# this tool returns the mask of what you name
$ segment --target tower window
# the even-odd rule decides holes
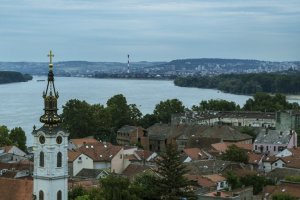
[[[44,200],[44,193],[41,189],[39,192],[39,200]]]
[[[57,193],[57,200],[62,200],[62,193],[60,189]]]
[[[42,167],[44,167],[44,152],[40,152],[39,166]]]
[[[62,154],[63,153],[59,152],[57,154],[57,167],[62,167]]]

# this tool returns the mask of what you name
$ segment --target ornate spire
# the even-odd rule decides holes
[[[48,56],[50,59],[48,76],[48,80],[47,84],[46,91],[43,92],[44,104],[44,109],[45,113],[40,118],[40,122],[44,123],[45,125],[46,126],[52,128],[52,127],[56,127],[61,121],[61,119],[57,113],[57,100],[59,96],[55,89],[54,81],[53,66],[52,61],[52,57],[54,57],[51,50]]]

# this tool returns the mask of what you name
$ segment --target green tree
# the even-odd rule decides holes
[[[168,144],[165,153],[161,154],[161,159],[158,159],[156,163],[157,165],[157,172],[161,178],[157,183],[160,189],[161,199],[170,200],[177,200],[184,197],[190,199],[194,199],[194,193],[188,189],[190,183],[184,176],[187,171],[186,167],[183,165],[180,159],[180,154],[177,150],[175,145]]]
[[[71,200],[76,200],[77,197],[88,195],[88,191],[86,190],[81,186],[76,186],[78,187],[75,187],[70,190],[69,189],[68,195],[68,199]]]
[[[160,103],[156,105],[154,110],[154,114],[158,120],[159,121],[165,123],[170,123],[171,121],[171,115],[174,114],[179,113],[183,113],[185,108],[183,105],[183,103],[177,99],[169,99],[165,101],[160,101]]]
[[[263,187],[266,185],[273,185],[273,182],[272,182],[264,177],[265,176],[251,175],[247,175],[245,176],[240,178],[240,181],[242,185],[249,186],[253,186],[253,194],[255,194],[255,195],[262,191]]]
[[[107,108],[111,115],[112,119],[112,125],[115,130],[115,131],[122,127],[124,125],[130,124],[131,122],[131,115],[130,117],[131,112],[130,107],[127,103],[127,100],[121,93],[110,98],[107,102]]]
[[[63,125],[70,133],[70,138],[86,137],[94,134],[96,129],[95,126],[93,118],[93,113],[90,104],[84,101],[82,101],[75,99],[70,99],[63,107],[63,111],[62,115],[63,121]]]
[[[221,100],[216,100],[212,99],[208,101],[201,101],[199,105],[200,106],[192,106],[192,110],[198,112],[211,110],[216,111],[233,111],[238,110],[240,109],[239,105],[236,105],[236,103],[231,101],[231,102],[225,100],[219,99]]]
[[[137,195],[140,199],[147,200],[159,200],[160,198],[160,189],[157,184],[159,181],[158,177],[157,177],[152,173],[146,172],[142,174],[135,178],[134,182],[132,183],[130,187],[132,192]]]
[[[0,127],[0,146],[12,145],[13,144],[9,137],[9,131],[7,127],[3,125],[1,126]]]
[[[138,200],[138,197],[134,194],[130,192],[130,187],[129,189],[130,184],[129,180],[126,178],[121,176],[115,175],[110,175],[105,178],[100,180],[101,190],[101,194],[105,200]]]
[[[228,184],[231,186],[231,189],[235,189],[241,187],[241,184],[238,176],[232,171],[231,171],[227,173],[226,176]]]
[[[145,128],[147,128],[153,125],[158,122],[157,117],[153,114],[147,114],[143,116],[140,121],[140,125]]]
[[[129,114],[131,122],[131,124],[136,125],[138,125],[139,124],[142,117],[142,113],[140,111],[137,107],[136,104],[129,104]]]
[[[232,146],[231,144],[222,156],[222,159],[225,160],[237,162],[248,163],[248,156],[246,151],[240,148],[233,144]]]
[[[276,194],[272,196],[272,200],[297,200],[298,198],[291,195],[290,194],[280,193],[281,194]]]
[[[26,137],[25,133],[21,127],[17,127],[13,129],[10,132],[9,137],[10,141],[22,150],[25,151],[27,151],[26,142]]]

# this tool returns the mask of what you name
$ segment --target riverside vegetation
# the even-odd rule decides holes
[[[31,80],[32,80],[33,77],[31,75],[27,74],[23,74],[19,72],[9,71],[0,71],[0,84],[12,83],[17,82],[25,82]]]
[[[295,94],[300,94],[300,71],[291,71],[276,73],[261,73],[239,74],[224,74],[216,76],[197,76],[179,77],[174,80],[175,85],[183,87],[191,87],[204,88],[217,89],[225,92],[237,94],[254,94],[258,92],[274,93]]]

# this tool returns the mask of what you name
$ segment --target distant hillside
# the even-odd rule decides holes
[[[195,74],[204,74],[213,75],[220,74],[241,73],[247,73],[270,72],[274,72],[287,70],[291,68],[300,70],[300,61],[290,62],[280,62],[262,61],[256,60],[234,59],[230,59],[208,58],[201,58],[199,59],[184,59],[174,60],[170,62],[162,64],[156,67],[162,68],[165,70],[184,71],[188,72],[192,72]]]
[[[293,94],[300,94],[300,72],[291,70],[286,72],[276,73],[268,73],[234,74],[226,74],[215,76],[196,76],[180,77],[176,78],[174,82],[176,86],[189,87],[208,88],[213,89],[217,89],[226,92],[238,94],[254,94],[258,92],[276,93]]]
[[[0,71],[0,84],[10,83],[17,82],[25,82],[29,80],[32,80],[32,76],[27,74],[23,74],[19,72],[7,71]]]
[[[290,69],[300,70],[300,61],[290,62],[276,62],[253,60],[231,59],[205,58],[201,58],[197,59],[180,59],[167,62],[149,62],[145,61],[139,62],[130,62],[130,73],[127,73],[127,62],[122,63],[120,62],[99,62],[77,61],[54,62],[56,76],[73,76],[96,77],[100,75],[100,78],[104,73],[106,77],[128,77],[132,78],[151,77],[165,77],[170,78],[179,76],[198,75],[212,76],[221,74],[240,73],[248,73],[273,72],[284,71]],[[0,62],[0,71],[17,71],[22,73],[26,73],[34,75],[46,75],[48,71],[48,63],[44,62]]]

